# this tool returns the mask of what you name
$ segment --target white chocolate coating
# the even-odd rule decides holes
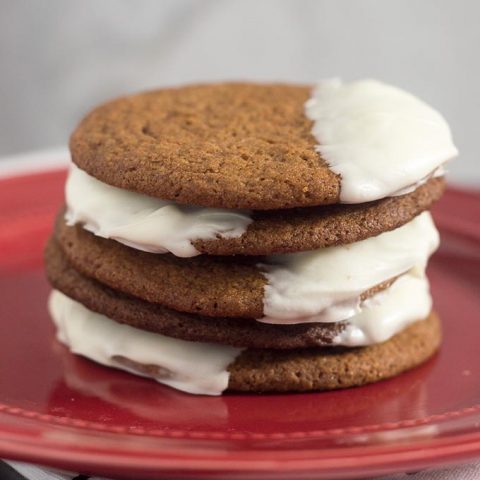
[[[226,369],[243,350],[225,345],[185,341],[142,330],[118,323],[102,315],[89,310],[81,304],[54,290],[49,298],[49,310],[57,329],[57,338],[73,352],[104,365],[129,371],[138,375],[142,375],[139,371],[130,369],[121,363],[115,361],[115,356],[120,356],[143,365],[154,365],[169,370],[170,376],[155,378],[158,382],[188,393],[211,395],[220,395],[228,386],[229,373]]]
[[[334,340],[332,344],[352,347],[372,345],[386,341],[416,321],[426,318],[431,310],[432,302],[427,278],[423,275],[418,276],[412,273],[404,275],[398,279],[388,288],[363,302],[361,312],[348,320],[348,326]]]
[[[248,211],[207,208],[180,205],[169,201],[165,201],[108,185],[96,179],[73,165],[68,177],[65,190],[67,207],[66,220],[69,225],[80,223],[86,229],[98,236],[110,238],[139,250],[155,253],[163,253],[170,252],[179,257],[191,257],[199,254],[191,242],[198,239],[232,238],[241,236],[252,221]]]
[[[331,170],[341,175],[340,201],[344,203],[362,203],[395,195],[413,188],[430,176],[445,162],[457,156],[458,152],[453,142],[449,126],[441,114],[414,96],[398,88],[373,80],[363,80],[347,83],[334,79],[320,82],[305,105],[306,114],[314,123],[312,132],[318,142],[317,150],[329,165]]]
[[[439,245],[439,235],[428,212],[424,212],[405,225],[392,231],[351,244],[325,248],[313,251],[267,257],[267,263],[261,265],[268,281],[264,294],[264,317],[258,320],[266,323],[287,324],[318,322],[336,322],[347,319],[360,312],[360,295],[376,285],[414,269],[420,272],[424,270],[429,257]]]

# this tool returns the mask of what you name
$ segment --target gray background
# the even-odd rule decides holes
[[[69,133],[83,114],[99,101],[124,93],[158,86],[205,80],[248,79],[311,82],[324,77],[340,76],[348,80],[364,77],[376,77],[409,90],[428,101],[441,111],[450,122],[461,157],[450,165],[451,177],[454,181],[480,185],[480,170],[477,166],[480,100],[479,88],[480,2],[473,0],[111,0],[0,0],[0,155],[66,144]]]

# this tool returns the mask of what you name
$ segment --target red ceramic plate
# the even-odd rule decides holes
[[[227,395],[220,397],[191,396],[163,387],[152,381],[102,367],[71,355],[57,342],[45,306],[49,289],[42,270],[42,248],[50,231],[55,210],[61,202],[65,173],[59,170],[0,180],[0,456],[90,473],[129,478],[228,478],[232,479],[275,478],[354,478],[391,472],[416,470],[431,466],[461,461],[480,455],[480,382],[479,323],[480,235],[479,218],[480,196],[456,190],[449,190],[434,212],[443,237],[443,247],[431,262],[430,273],[435,304],[443,320],[445,339],[440,353],[423,366],[391,380],[364,387],[328,393],[268,395]]]

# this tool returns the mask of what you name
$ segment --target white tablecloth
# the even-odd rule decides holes
[[[402,473],[379,477],[374,480],[455,480],[480,480],[480,462],[442,469],[428,470],[415,473]],[[36,466],[18,462],[7,462],[16,470],[29,480],[74,480],[77,474],[56,472]],[[101,477],[86,477],[90,480],[108,480]]]

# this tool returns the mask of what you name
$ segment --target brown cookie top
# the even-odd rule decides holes
[[[329,169],[326,163],[315,150],[316,141],[311,133],[312,123],[305,115],[304,104],[310,95],[311,86],[243,83],[221,83],[162,89],[116,99],[98,107],[85,117],[71,136],[70,147],[74,163],[91,175],[111,185],[184,204],[262,210],[329,204],[338,202],[340,189],[340,177]]]
[[[334,337],[345,328],[345,323],[327,324],[306,324],[279,326],[260,323],[252,319],[208,317],[183,313],[149,302],[125,295],[81,274],[71,266],[55,240],[51,239],[47,245],[45,252],[46,273],[52,286],[71,298],[81,303],[91,310],[103,314],[116,321],[138,328],[185,340],[218,343],[241,347],[287,349],[329,345]]]
[[[56,223],[55,236],[67,259],[77,271],[112,288],[147,301],[160,304],[179,311],[218,317],[262,318],[264,289],[267,282],[256,263],[262,261],[262,257],[226,257],[200,256],[188,258],[180,258],[167,254],[153,254],[133,249],[112,240],[106,240],[86,231],[80,226],[70,227],[65,224],[60,213]],[[362,295],[363,300],[391,284],[392,279],[370,289]]]
[[[329,390],[363,385],[395,376],[424,362],[436,352],[441,342],[441,326],[437,315],[432,312],[427,319],[418,321],[386,342],[366,347],[353,349],[331,348],[314,348],[298,350],[271,350],[249,349],[244,351],[230,366],[229,390],[256,392],[285,392],[323,390]]]

